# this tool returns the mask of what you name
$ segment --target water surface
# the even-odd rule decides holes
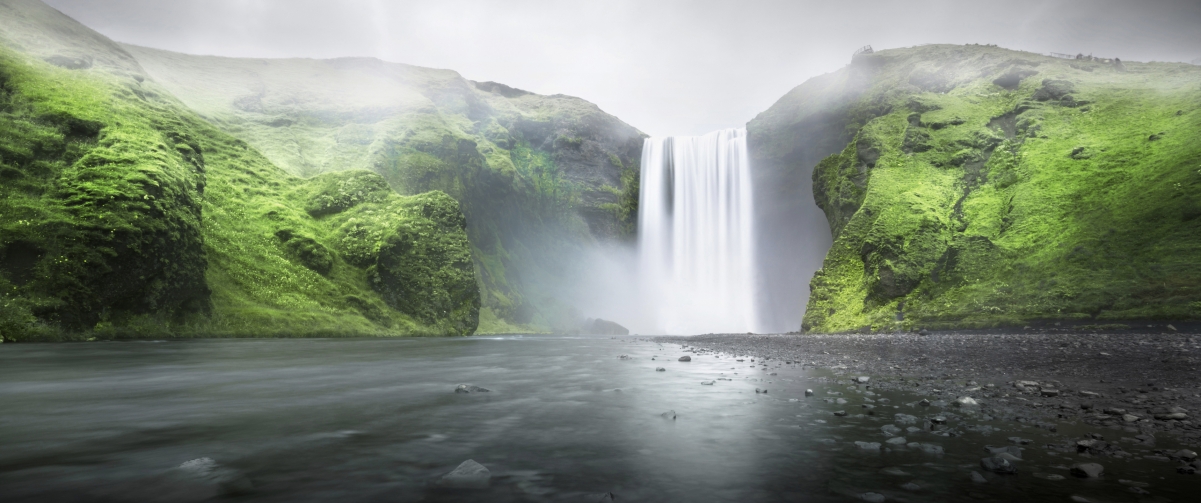
[[[1013,422],[987,421],[951,410],[904,405],[918,398],[835,382],[831,374],[774,361],[766,365],[730,355],[683,353],[679,346],[621,337],[506,336],[432,339],[234,340],[5,345],[0,350],[0,491],[6,501],[196,501],[210,498],[255,501],[597,501],[610,492],[622,501],[852,501],[869,492],[897,501],[1010,500],[1017,498],[1056,501],[1080,494],[1101,501],[1138,501],[1119,478],[1144,481],[1152,493],[1183,501],[1190,485],[1166,463],[1104,459],[1106,479],[1088,482],[1071,478],[1064,467],[1083,459],[1036,447],[1084,432],[1066,424],[1055,434]],[[861,449],[854,441],[882,442],[890,437],[879,430],[897,413],[946,416],[962,435],[948,438],[927,432],[905,433],[907,440],[941,445],[943,456],[895,445],[890,451]],[[1018,476],[990,476],[988,484],[970,482],[985,445],[1004,445],[1013,434],[1030,438]],[[180,475],[177,465],[203,456],[246,476],[255,487],[249,494],[229,495]],[[484,464],[493,475],[488,489],[465,490],[440,487],[438,479],[468,458]],[[459,382],[490,388],[490,393],[455,394]],[[1067,475],[1059,482],[1036,477],[1034,473]],[[869,402],[877,407],[873,416],[862,414]],[[805,398],[804,389],[813,388],[818,396]],[[661,416],[673,409],[676,419]]]

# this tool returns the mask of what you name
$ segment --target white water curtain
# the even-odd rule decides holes
[[[756,314],[753,241],[753,200],[747,153],[745,129],[727,129],[695,137],[650,138],[645,141],[642,155],[639,218],[640,283],[644,302],[658,331],[669,334],[732,333],[757,332],[759,325]]]

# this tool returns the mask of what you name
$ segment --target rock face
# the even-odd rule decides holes
[[[1021,325],[1027,319],[1194,319],[1201,314],[1200,271],[1187,265],[1200,260],[1201,178],[1179,160],[1201,155],[1201,144],[1185,140],[1201,135],[1198,110],[1177,112],[1174,103],[1201,101],[1201,67],[1143,62],[1081,69],[1064,60],[986,46],[930,45],[858,55],[848,67],[800,85],[749,124],[751,149],[760,177],[785,190],[801,191],[810,185],[798,177],[812,171],[812,193],[826,217],[833,243],[811,281],[803,328],[820,332]],[[1135,110],[1164,110],[1151,124],[1137,125],[1126,119]],[[1145,186],[1136,180],[1159,176],[1174,182]],[[1063,176],[1104,171],[1108,176]],[[1144,264],[1146,271],[1123,267],[1130,263]],[[809,258],[793,257],[799,265]]]
[[[598,319],[589,319],[584,322],[582,329],[583,333],[594,335],[629,335],[628,329],[615,322],[597,318]]]

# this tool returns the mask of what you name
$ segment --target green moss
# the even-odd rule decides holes
[[[1197,319],[1201,287],[1201,210],[1201,145],[1192,140],[1201,136],[1201,69],[1185,65],[1128,63],[1123,70],[1109,65],[1086,73],[1056,59],[986,47],[925,46],[874,54],[868,87],[844,108],[846,115],[871,107],[876,113],[862,122],[847,119],[854,132],[845,150],[822,161],[813,171],[814,196],[828,217],[835,240],[822,268],[813,279],[804,324],[809,331],[884,330],[915,327],[981,327],[1015,325],[1038,319],[1102,320]],[[1028,70],[1007,89],[992,82],[1015,68]],[[916,68],[928,70],[916,82],[939,76],[939,90],[929,91],[914,83]]]
[[[472,333],[477,323],[479,303],[461,211],[454,200],[439,192],[400,197],[378,174],[348,171],[305,181],[286,174],[246,144],[208,125],[148,80],[99,71],[73,72],[0,48],[0,228],[0,337],[7,341],[212,336],[440,335]],[[348,237],[347,221],[362,221],[370,234]]]

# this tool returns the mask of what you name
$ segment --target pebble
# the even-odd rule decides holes
[[[689,362],[691,361],[691,357],[687,355],[683,356],[681,356],[678,360],[678,361],[683,362]]]

